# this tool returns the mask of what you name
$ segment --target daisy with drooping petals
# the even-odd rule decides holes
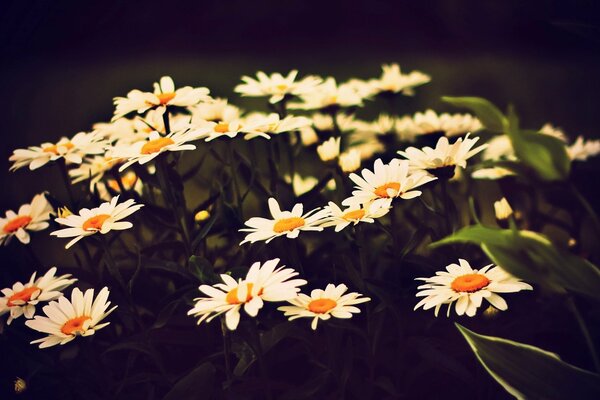
[[[301,293],[296,297],[288,301],[292,306],[279,306],[278,310],[283,311],[285,316],[292,320],[303,317],[312,318],[311,328],[315,331],[319,320],[327,320],[332,317],[346,319],[351,318],[353,313],[360,313],[360,309],[354,306],[358,304],[370,301],[371,299],[367,297],[361,297],[361,294],[354,292],[344,294],[348,289],[346,285],[342,284],[337,286],[333,284],[328,284],[325,290],[317,289],[312,291],[310,297]]]
[[[29,281],[24,284],[17,282],[10,288],[2,289],[3,297],[0,297],[0,315],[10,313],[6,324],[10,325],[12,320],[24,315],[28,320],[34,317],[36,305],[40,302],[47,302],[62,296],[61,291],[78,280],[76,279],[70,279],[71,275],[67,274],[60,276],[55,276],[57,269],[54,267],[47,271],[44,275],[37,279],[35,271]]]
[[[415,306],[415,310],[422,306],[424,310],[434,308],[435,317],[444,303],[448,305],[447,316],[449,316],[452,305],[456,301],[455,310],[458,315],[474,316],[485,298],[494,307],[503,311],[508,308],[507,303],[498,293],[512,293],[524,290],[533,290],[530,285],[511,275],[498,266],[488,265],[479,270],[473,269],[465,259],[459,259],[459,264],[451,264],[446,267],[446,271],[438,271],[434,277],[428,278],[415,278],[427,283],[418,287],[417,297],[425,297]]]
[[[245,96],[259,97],[264,96],[270,96],[269,102],[273,104],[282,100],[287,96],[297,96],[309,93],[313,90],[321,83],[322,79],[316,76],[306,76],[301,80],[295,81],[298,71],[293,70],[285,77],[279,73],[274,73],[269,76],[260,70],[257,74],[257,79],[247,76],[242,77],[243,84],[240,84],[235,87],[234,91]]]
[[[335,232],[339,232],[351,224],[355,225],[361,222],[374,223],[374,218],[379,218],[385,215],[389,212],[390,208],[388,205],[374,202],[366,206],[355,205],[343,210],[333,202],[329,202],[327,206],[323,208],[331,213],[330,214],[329,220],[321,225],[325,227],[335,226]]]
[[[467,134],[464,138],[460,138],[450,145],[447,137],[440,137],[434,149],[427,146],[421,149],[413,147],[409,147],[404,151],[397,152],[409,161],[411,170],[425,170],[433,175],[443,173],[439,176],[447,176],[442,172],[449,171],[449,177],[453,177],[456,166],[466,169],[466,161],[486,148],[487,144],[474,148],[473,147],[479,139],[478,137],[472,138]]]
[[[201,132],[206,132],[208,129],[203,130],[186,131],[172,132],[166,136],[162,136],[157,132],[153,132],[148,136],[147,140],[143,140],[130,144],[118,145],[113,148],[112,156],[116,158],[120,158],[128,160],[119,168],[120,172],[136,162],[143,165],[149,162],[162,153],[168,151],[172,152],[196,149],[196,146],[187,142],[197,140]]]
[[[22,244],[28,244],[30,241],[30,234],[26,231],[39,231],[45,229],[49,226],[48,220],[53,209],[43,193],[35,195],[30,204],[25,204],[20,207],[17,214],[11,210],[6,211],[6,218],[0,218],[0,244],[8,244],[12,237],[16,236]]]
[[[355,206],[363,204],[368,204],[372,202],[382,203],[389,207],[393,198],[401,198],[407,200],[420,196],[422,192],[414,189],[436,179],[424,172],[420,171],[409,173],[409,165],[407,160],[392,159],[389,164],[384,164],[381,159],[377,159],[374,164],[374,171],[364,168],[361,173],[362,177],[354,173],[350,174],[349,178],[356,184],[356,190],[352,192],[352,196],[344,200],[342,204],[346,206]]]
[[[132,222],[120,221],[142,208],[144,204],[135,204],[135,200],[131,199],[117,205],[119,196],[116,196],[109,202],[102,203],[99,207],[91,209],[84,208],[80,210],[79,215],[73,214],[63,218],[56,218],[55,222],[69,227],[52,232],[51,235],[59,237],[76,237],[64,247],[67,249],[84,237],[98,233],[105,234],[112,230],[124,230],[133,227]]]
[[[194,88],[187,86],[176,89],[173,81],[169,76],[163,76],[160,81],[154,83],[154,89],[153,93],[137,90],[133,90],[128,93],[126,97],[114,97],[114,103],[116,107],[112,121],[119,119],[125,115],[135,111],[141,114],[150,109],[156,109],[162,114],[168,106],[186,107],[195,105],[202,101],[210,99],[208,89],[204,87]]]
[[[299,203],[295,205],[291,211],[281,211],[278,202],[273,198],[269,198],[268,203],[271,214],[273,219],[257,217],[250,218],[245,224],[249,227],[240,229],[241,232],[250,232],[240,244],[248,242],[253,243],[257,241],[265,240],[267,244],[276,237],[283,236],[293,239],[298,237],[300,231],[321,231],[324,229],[319,225],[323,222],[323,218],[327,216],[327,211],[316,208],[303,215],[303,205]]]
[[[400,67],[397,63],[386,65],[382,65],[382,76],[378,79],[373,79],[368,82],[375,94],[383,92],[398,93],[401,92],[406,95],[414,95],[414,88],[429,82],[431,77],[419,71],[412,71],[407,74],[402,74]]]
[[[40,343],[39,348],[47,348],[58,344],[63,345],[73,340],[78,336],[91,336],[98,330],[108,325],[110,322],[99,323],[117,308],[117,305],[108,310],[111,303],[108,301],[109,291],[105,286],[94,300],[94,289],[88,289],[84,294],[77,288],[73,289],[70,302],[66,297],[60,297],[57,301],[53,301],[42,308],[46,316],[35,316],[33,320],[29,320],[24,323],[31,329],[48,334],[46,337],[32,341],[31,344]]]
[[[94,132],[88,133],[84,132],[80,132],[70,139],[66,137],[61,138],[57,143],[44,143],[39,146],[30,146],[26,149],[16,149],[8,160],[15,163],[10,168],[11,172],[28,165],[30,170],[38,169],[49,162],[58,160],[63,158],[67,164],[81,164],[84,156],[91,155],[104,154],[107,141],[100,135]]]
[[[408,116],[398,119],[396,126],[396,130],[400,137],[414,137],[418,135],[428,135],[438,133],[449,137],[462,135],[480,130],[484,127],[477,118],[469,114],[453,114],[443,113],[438,115],[435,111],[429,109],[422,113],[418,112],[412,116]]]
[[[222,273],[221,278],[224,283],[219,283],[213,286],[205,285],[200,286],[199,290],[208,296],[195,299],[196,304],[187,314],[200,317],[198,324],[204,321],[209,322],[216,317],[224,313],[226,324],[229,330],[236,330],[240,319],[240,310],[242,306],[248,315],[255,317],[265,302],[278,302],[290,300],[298,295],[299,286],[306,285],[306,281],[302,279],[291,279],[299,274],[294,270],[283,266],[276,268],[280,259],[273,259],[266,262],[261,266],[260,262],[255,262],[248,271],[245,279],[236,280],[228,275]]]

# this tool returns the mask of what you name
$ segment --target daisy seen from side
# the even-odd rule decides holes
[[[312,92],[322,81],[321,77],[314,76],[306,76],[300,80],[296,80],[298,70],[291,70],[286,77],[279,73],[275,73],[268,75],[261,71],[257,72],[256,79],[248,76],[242,76],[243,83],[236,86],[234,91],[245,96],[258,97],[269,96],[269,102],[272,104],[280,102],[287,96],[299,96]]]
[[[19,209],[17,213],[11,210],[6,211],[5,218],[0,218],[0,244],[8,244],[14,235],[22,243],[27,245],[30,241],[30,235],[27,231],[38,231],[46,229],[49,225],[50,213],[54,210],[43,193],[34,196],[31,203],[22,205]]]
[[[322,224],[323,227],[335,226],[335,232],[339,232],[351,224],[356,225],[361,222],[374,223],[375,218],[380,218],[388,213],[390,209],[389,205],[379,202],[380,203],[374,202],[363,206],[359,205],[351,206],[343,210],[333,202],[329,202],[327,206],[323,209],[329,211],[330,216],[327,221]]]

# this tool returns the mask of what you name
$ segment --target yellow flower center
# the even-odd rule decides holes
[[[12,233],[23,227],[27,226],[32,220],[33,219],[29,216],[17,216],[5,224],[3,228],[3,231],[8,234],[8,233]]]
[[[10,307],[17,305],[12,302],[17,301],[21,300],[25,302],[28,302],[35,291],[39,290],[41,289],[35,286],[31,286],[31,287],[24,288],[24,289],[20,291],[15,293],[9,297],[7,302],[7,306]]]
[[[83,224],[83,230],[86,231],[95,230],[99,230],[103,227],[103,223],[111,216],[107,214],[100,214],[86,220]]]
[[[176,93],[174,92],[169,92],[167,93],[162,93],[155,95],[157,96],[159,100],[161,105],[165,105],[166,104],[176,96]]]
[[[275,86],[278,91],[284,91],[288,89],[288,85],[286,84],[279,84]]]
[[[240,301],[238,298],[238,287],[234,288],[226,294],[226,302],[233,305],[248,302],[254,297],[252,295],[253,283],[247,283],[247,292],[246,297],[244,301]],[[262,288],[261,288],[257,295],[259,295],[260,296],[263,292]]]
[[[141,150],[141,154],[152,154],[160,151],[163,147],[174,144],[174,141],[170,138],[165,137],[161,137],[153,140],[151,140],[144,144]]]
[[[126,175],[120,178],[123,186],[125,189],[129,189],[133,187],[138,179],[137,175],[133,174],[126,174]],[[107,184],[110,188],[116,192],[120,192],[120,188],[117,180],[113,179],[108,179]]]
[[[229,124],[221,122],[214,127],[214,131],[220,133],[225,133],[229,131]]]
[[[349,211],[342,215],[342,219],[349,221],[355,220],[359,220],[365,216],[365,210],[363,209],[358,209],[360,210]]]
[[[44,152],[52,153],[56,155],[58,155],[58,148],[60,147],[64,147],[68,150],[70,150],[74,148],[74,146],[71,142],[67,142],[59,145],[52,145],[43,149]]]
[[[388,194],[388,189],[392,189],[395,193],[393,194],[396,195],[400,190],[400,184],[397,182],[390,182],[376,188],[374,192],[378,197],[383,198],[387,198],[391,197]]]
[[[308,305],[308,310],[314,313],[321,314],[325,313],[330,310],[336,307],[337,305],[336,301],[326,298],[323,298],[311,301]]]
[[[294,230],[295,229],[301,227],[305,225],[305,220],[300,217],[292,217],[290,218],[286,218],[278,220],[274,225],[273,230],[277,233],[281,233]]]
[[[68,335],[73,335],[79,333],[84,333],[83,325],[85,321],[92,319],[88,316],[83,316],[79,317],[73,318],[67,321],[61,328],[61,333]]]
[[[458,277],[453,280],[451,284],[452,289],[457,292],[475,292],[489,285],[490,281],[485,275],[476,273],[466,274]]]

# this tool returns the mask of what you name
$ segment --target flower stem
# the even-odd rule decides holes
[[[263,349],[261,344],[260,337],[257,326],[258,322],[254,323],[253,321],[249,324],[253,342],[254,342],[252,347],[255,353],[259,366],[261,377],[265,386],[266,392],[266,398],[269,400],[273,399],[271,384],[266,366],[264,359]]]
[[[597,352],[593,339],[588,329],[587,325],[579,311],[572,297],[567,295],[567,306],[577,321],[580,330],[583,336],[587,346],[595,368],[596,372],[600,372],[600,359]]]
[[[165,136],[169,134],[171,132],[170,125],[170,121],[168,108],[165,108],[165,110],[162,116],[165,130]]]
[[[71,208],[75,207],[75,197],[73,193],[71,184],[66,165],[66,162],[64,158],[60,158],[57,162],[63,182],[65,186],[69,200],[69,205]]]
[[[232,381],[233,377],[231,366],[231,339],[229,335],[229,332],[226,326],[225,318],[223,315],[221,318],[221,328],[223,340],[224,353],[225,369],[227,379],[226,383],[228,389]]]
[[[127,287],[119,270],[115,260],[112,255],[108,241],[104,236],[105,235],[100,234],[100,240],[102,244],[104,252],[104,259],[106,263],[108,271],[113,277],[121,286],[127,293]]]

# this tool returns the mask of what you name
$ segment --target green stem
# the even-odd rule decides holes
[[[229,335],[229,332],[226,326],[225,318],[223,315],[221,318],[221,328],[223,340],[224,353],[225,369],[227,380],[227,389],[231,383],[233,379],[233,375],[231,367],[231,339]]]
[[[266,392],[266,398],[269,400],[273,399],[271,384],[268,373],[264,358],[263,348],[261,343],[257,325],[259,323],[252,320],[250,324],[249,324],[253,342],[254,346],[251,346],[255,353],[259,366],[261,377],[265,386]]]
[[[236,206],[238,213],[239,218],[243,221],[244,220],[243,216],[242,197],[236,169],[237,169],[236,160],[234,153],[233,141],[228,141],[227,145],[228,153],[228,162],[232,176],[233,190],[234,188]]]
[[[448,189],[448,180],[441,177],[440,183],[443,205],[443,210],[445,223],[445,227],[446,231],[444,236],[452,234],[453,230],[453,224],[452,217],[453,213],[451,210],[452,205],[451,204],[452,201],[449,194]]]
[[[596,372],[600,372],[600,360],[595,346],[594,341],[582,316],[579,311],[572,297],[568,295],[567,300],[567,306],[577,321],[580,330],[584,338],[586,343],[595,368]]]
[[[74,209],[75,206],[75,197],[73,193],[68,172],[66,165],[66,162],[64,158],[60,158],[57,162],[60,171],[61,177],[65,186],[69,200],[69,206]]]
[[[100,234],[100,240],[102,244],[104,252],[104,259],[106,263],[108,271],[113,277],[121,286],[127,293],[127,287],[119,270],[115,260],[112,255],[108,241],[104,236],[105,235]]]

